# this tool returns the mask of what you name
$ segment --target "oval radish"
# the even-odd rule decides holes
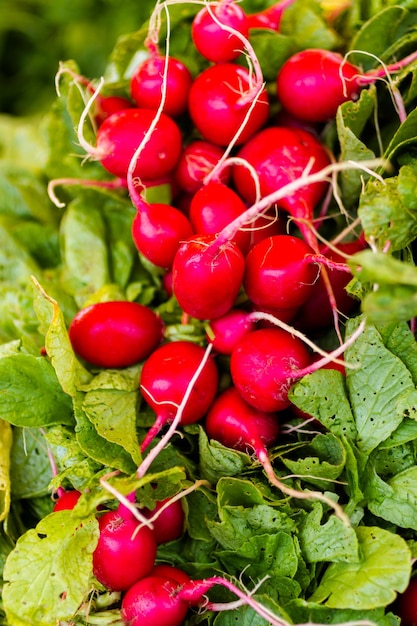
[[[220,317],[210,321],[208,333],[208,339],[212,344],[215,351],[220,354],[229,355],[231,354],[236,344],[243,335],[250,331],[255,329],[255,322],[250,319],[250,314],[242,309],[235,308],[231,310],[224,315]]]
[[[126,626],[167,626],[179,626],[183,623],[189,608],[189,603],[181,599],[177,591],[182,587],[176,579],[160,575],[150,575],[137,582],[127,591],[122,600],[121,611],[123,622]]]
[[[179,187],[186,192],[192,194],[200,189],[206,176],[213,170],[223,155],[223,150],[218,146],[208,141],[202,140],[194,140],[184,148],[182,152],[174,172],[175,180]],[[231,167],[223,167],[219,176],[220,181],[227,184],[231,176]]]
[[[223,2],[214,3],[202,8],[193,19],[191,31],[192,40],[198,52],[208,60],[215,63],[223,63],[231,61],[239,57],[244,48],[244,43],[237,35],[232,33],[230,28],[241,34],[243,38],[248,38],[249,27],[246,15],[242,8],[236,2]]]

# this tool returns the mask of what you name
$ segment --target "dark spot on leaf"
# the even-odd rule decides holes
[[[37,534],[40,539],[43,539],[47,537],[47,534],[43,533],[37,533]]]

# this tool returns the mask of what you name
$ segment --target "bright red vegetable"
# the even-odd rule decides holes
[[[175,180],[181,189],[188,193],[193,194],[202,186],[205,178],[215,167],[223,155],[223,149],[216,145],[208,141],[202,140],[194,140],[183,149],[174,173]],[[219,180],[225,184],[229,181],[231,174],[231,167],[223,167],[219,175]]]
[[[54,504],[53,509],[54,512],[64,510],[72,510],[78,501],[81,495],[80,491],[73,489],[65,491],[64,490],[60,493],[58,498]]]
[[[215,63],[223,63],[232,61],[238,57],[244,49],[244,42],[238,35],[233,33],[231,28],[247,39],[249,32],[248,18],[242,8],[236,2],[225,1],[203,7],[197,14],[192,22],[191,35],[196,49],[208,60]]]
[[[190,604],[179,596],[178,591],[181,587],[176,579],[160,575],[151,574],[137,582],[127,591],[122,600],[121,611],[123,622],[126,626],[181,626],[186,616]]]
[[[255,328],[255,322],[250,319],[250,314],[242,309],[234,308],[221,317],[211,320],[209,325],[208,340],[212,343],[214,350],[220,354],[229,355],[231,354],[236,344],[243,335]]]
[[[144,509],[143,513],[149,518],[157,515],[156,519],[152,522],[153,527],[153,531],[157,544],[160,544],[179,539],[182,535],[184,531],[185,515],[181,500],[175,500],[169,503],[169,498],[158,502],[153,510]]]

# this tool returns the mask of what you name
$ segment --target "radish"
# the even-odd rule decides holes
[[[161,342],[164,330],[164,324],[152,309],[136,302],[122,301],[108,301],[93,304],[81,309],[74,317],[69,326],[69,338],[75,352],[88,362],[99,367],[110,368],[122,368],[130,366],[145,359]]]
[[[140,382],[140,388],[144,399],[147,403],[156,413],[156,419],[154,424],[149,430],[141,446],[143,452],[163,426],[171,422],[174,418],[192,378],[201,362],[204,355],[204,349],[197,344],[184,340],[165,343],[156,349],[146,360],[142,368]],[[218,381],[218,371],[214,359],[208,359],[194,384],[181,416],[180,424],[191,424],[201,419],[208,409],[217,393]]]
[[[216,63],[223,63],[235,60],[242,52],[243,47],[242,40],[233,33],[231,29],[241,34],[243,38],[247,39],[249,32],[248,20],[245,13],[241,7],[233,1],[222,0],[218,3],[209,4],[200,10],[194,18],[192,23],[191,34],[193,42],[199,53],[209,61]]]
[[[134,104],[127,97],[112,95],[106,96],[100,95],[100,97],[96,99],[94,110],[94,118],[98,126],[99,126],[109,117],[113,114],[126,109],[134,107]]]
[[[127,626],[169,626],[179,626],[183,623],[189,608],[189,603],[181,598],[177,591],[182,587],[175,578],[170,578],[164,575],[155,575],[151,574],[135,583],[126,593],[122,599],[121,612],[123,623]]]
[[[279,214],[277,208],[273,206],[251,221],[249,230],[250,238],[249,249],[267,237],[277,235],[286,234],[287,230],[286,231],[287,222],[286,218]]]
[[[222,316],[210,321],[207,332],[208,339],[212,344],[215,351],[220,354],[227,355],[231,354],[236,344],[243,335],[250,331],[255,329],[255,322],[251,320],[249,313],[239,308],[234,308]]]
[[[214,319],[223,315],[232,308],[241,287],[244,271],[244,257],[237,244],[231,241],[218,247],[215,236],[211,235],[196,235],[182,244],[179,248],[173,262],[172,271],[173,292],[184,312],[198,319]]]
[[[158,267],[170,269],[181,242],[193,236],[193,228],[188,218],[175,207],[160,203],[150,203],[142,202],[141,206],[137,207],[137,211],[132,223],[132,235],[136,248],[146,259]]]
[[[151,575],[166,577],[172,579],[176,581],[181,585],[189,582],[190,578],[186,572],[179,568],[165,563],[158,563],[152,568]]]
[[[344,102],[357,99],[362,88],[374,82],[387,74],[400,70],[416,58],[417,53],[413,53],[401,61],[388,66],[382,69],[370,70],[364,73],[357,67],[349,62],[339,53],[323,49],[309,48],[296,53],[289,58],[282,66],[278,74],[276,84],[278,98],[282,106],[297,118],[311,122],[325,122],[335,117],[338,107]]]
[[[208,141],[202,140],[194,140],[183,149],[174,172],[175,181],[181,189],[190,194],[194,194],[203,184],[204,179],[213,169],[223,156],[223,150],[218,146]],[[219,176],[220,181],[227,184],[231,176],[231,167],[223,167]]]
[[[133,515],[125,507],[120,506],[118,510],[105,512],[99,519],[99,537],[97,545],[93,553],[93,572],[98,581],[108,588],[114,591],[123,591],[128,589],[136,582],[150,573],[155,563],[157,548],[157,544],[152,531],[148,526],[140,525]]]
[[[164,96],[162,111],[172,117],[176,117],[186,112],[188,103],[188,94],[193,80],[190,70],[179,60],[170,56],[166,59],[166,57],[154,52],[137,67],[130,81],[130,91],[132,99],[138,107],[157,110],[161,104],[163,94]]]
[[[249,28],[265,28],[279,32],[283,13],[287,7],[293,4],[294,0],[280,0],[280,1],[259,12],[251,14],[247,14]]]
[[[92,155],[99,159],[105,169],[115,176],[122,178],[127,178],[129,164],[151,126],[157,113],[149,109],[139,108],[130,108],[115,113],[105,120],[98,130],[96,147],[89,150]],[[144,180],[152,180],[161,178],[173,170],[181,153],[182,145],[182,136],[178,125],[168,116],[161,112],[149,138],[145,143],[136,161],[133,175]]]
[[[146,517],[152,521],[152,528],[157,544],[166,543],[180,538],[184,531],[185,516],[183,507],[180,499],[174,500],[171,497],[157,502],[154,510],[145,509],[143,512]]]
[[[72,510],[78,501],[81,496],[81,492],[77,490],[73,489],[65,491],[61,487],[61,490],[58,490],[58,498],[55,502],[53,508],[53,512],[64,510]]]
[[[264,239],[252,248],[248,254],[245,263],[244,288],[248,296],[254,304],[262,308],[285,309],[299,308],[308,298],[319,275],[319,268],[310,259],[315,254],[310,246],[301,239],[290,235],[278,235]]]
[[[247,208],[243,201],[233,189],[220,181],[211,180],[195,193],[190,203],[189,218],[193,227],[195,232],[201,234],[215,234],[222,230],[226,225],[244,212]],[[237,244],[244,254],[248,251],[250,240],[250,231],[241,229],[236,234],[232,240]]]
[[[289,406],[288,393],[290,388],[298,377],[298,370],[302,370],[311,364],[311,355],[301,340],[280,328],[266,328],[252,331],[245,334],[236,345],[231,355],[230,364],[230,371],[233,383],[246,402],[261,411],[267,411],[274,412],[283,410]]]
[[[250,72],[245,67],[232,63],[223,63],[211,66],[201,72],[194,80],[189,93],[189,114],[193,123],[204,139],[220,146],[228,146],[233,140],[237,146],[245,142],[266,123],[269,115],[269,101],[267,91],[263,85],[254,84]]]

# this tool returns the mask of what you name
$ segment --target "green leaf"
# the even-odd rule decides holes
[[[26,428],[15,428],[13,432],[13,441],[10,472],[12,484],[12,492],[13,498],[33,498],[45,495],[49,490],[49,484],[52,477],[51,467],[47,449],[42,433],[39,429]]]
[[[403,538],[379,527],[370,527],[360,526],[356,530],[359,547],[359,560],[343,563],[331,563],[326,570],[318,587],[308,601],[323,603],[328,607],[341,609],[348,608],[357,610],[372,609],[387,606],[394,601],[397,593],[404,591],[408,584],[411,570],[411,557],[409,549]]]
[[[402,528],[409,528],[417,531],[417,467],[413,466],[406,469],[385,482],[370,468],[365,485],[365,494],[368,499],[368,508],[373,514]]]
[[[89,591],[92,568],[92,555],[98,539],[98,523],[94,516],[84,519],[77,518],[70,510],[48,515],[37,526],[20,537],[15,548],[8,557],[4,570],[5,585],[3,591],[4,606],[9,623],[15,626],[54,626],[58,621],[71,620]]]
[[[201,475],[211,482],[216,483],[222,476],[232,476],[240,474],[242,471],[250,462],[248,455],[230,449],[215,441],[209,441],[207,436],[202,428],[199,431],[200,467]]]
[[[11,500],[10,462],[12,441],[13,436],[10,424],[2,419],[0,419],[0,522],[6,518],[9,513]]]

